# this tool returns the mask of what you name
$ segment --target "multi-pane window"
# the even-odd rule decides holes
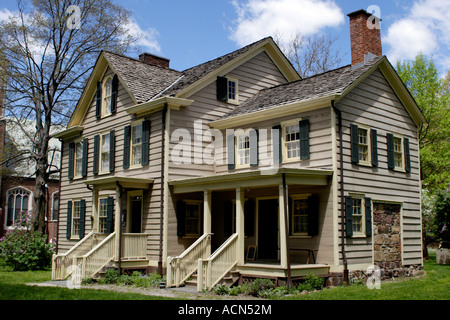
[[[75,143],[75,169],[74,176],[76,177],[80,177],[82,176],[83,158],[83,144],[81,140]]]
[[[72,211],[72,226],[71,231],[72,236],[76,236],[79,235],[80,231],[80,227],[81,209],[81,201],[75,201],[73,202]]]
[[[403,154],[402,139],[399,137],[395,137],[393,138],[394,144],[394,164],[396,169],[400,169],[403,168]]]
[[[358,149],[359,161],[364,163],[369,161],[369,135],[368,137],[369,131],[366,129],[362,128],[358,128]]]
[[[52,196],[53,199],[52,204],[52,216],[51,220],[58,220],[59,210],[59,192],[54,192]]]
[[[364,213],[363,206],[363,199],[361,198],[353,198],[352,201],[352,224],[353,232],[355,233],[359,233],[363,232],[363,217]]]
[[[28,212],[30,202],[31,198],[31,192],[25,189],[19,187],[11,190],[7,192],[7,213],[6,226],[12,226],[16,222],[17,222],[21,215]]]
[[[140,165],[142,160],[142,140],[143,134],[142,127],[143,129],[142,122],[138,124],[131,127],[131,165]]]
[[[105,171],[109,171],[110,157],[110,133],[106,133],[108,134],[103,134],[101,137],[101,153],[100,151],[101,157],[101,162],[100,169],[102,172]]]
[[[308,203],[306,198],[304,199],[293,199],[292,226],[293,226],[292,235],[306,235],[308,232]]]
[[[102,233],[106,233],[107,231],[107,207],[108,199],[106,198],[100,198],[99,201],[99,228],[99,232]]]
[[[287,159],[299,159],[300,157],[300,151],[299,128],[299,123],[297,120],[295,123],[286,125],[284,127],[284,144],[285,154]]]
[[[201,209],[201,202],[193,201],[186,201],[186,209],[185,222],[186,230],[185,235],[188,236],[196,236],[200,235],[200,231]]]
[[[108,115],[111,114],[111,105],[112,85],[112,78],[110,77],[105,80],[103,87],[103,97],[102,112],[102,116]]]
[[[250,138],[249,133],[245,133],[237,136],[237,156],[238,166],[245,166],[250,164]]]
[[[234,103],[238,103],[238,83],[237,79],[229,78],[227,78],[227,84],[228,82],[227,89],[227,98],[228,102]]]

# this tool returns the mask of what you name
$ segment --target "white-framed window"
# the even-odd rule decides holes
[[[59,212],[59,202],[60,198],[59,195],[59,191],[57,191],[52,194],[52,207],[51,220],[56,221],[58,220]]]
[[[81,209],[81,199],[77,199],[72,201],[72,214],[71,219],[72,217],[71,226],[71,237],[75,238],[79,236],[80,230]]]
[[[131,128],[130,157],[131,163],[130,161],[130,166],[132,167],[141,166],[142,164],[142,153],[143,131],[143,121],[132,123]]]
[[[185,236],[189,237],[200,236],[201,230],[201,210],[202,200],[184,200],[186,213],[185,214]]]
[[[236,132],[236,166],[239,167],[245,167],[250,166],[250,134],[249,130],[246,131]]]
[[[354,236],[363,235],[365,234],[365,199],[363,195],[352,195],[352,224],[353,234]]]
[[[99,226],[98,224],[98,229],[100,233],[106,233],[107,231],[107,212],[108,198],[106,197],[101,197],[100,199],[99,197],[98,216],[99,221],[98,219]]]
[[[394,135],[393,140],[394,162],[395,170],[403,170],[404,156],[403,157],[404,152],[403,147],[403,140],[402,136]]]
[[[227,101],[231,103],[237,104],[239,103],[238,86],[238,80],[234,78],[228,77],[227,78]]]
[[[302,119],[296,119],[288,121],[281,123],[282,129],[282,146],[283,158],[287,161],[291,161],[300,160],[300,132],[299,121]]]
[[[111,107],[112,85],[113,80],[112,76],[108,76],[103,82],[102,93],[102,106],[101,113],[102,117],[112,114]]]
[[[82,140],[78,140],[73,143],[75,143],[74,162],[74,178],[78,178],[82,177],[83,157],[83,144]]]
[[[21,214],[28,213],[28,211],[32,210],[32,192],[22,187],[17,187],[7,191],[6,195],[7,203],[5,221],[5,226],[9,227],[13,226],[16,221],[17,223],[20,218]]]
[[[366,165],[370,165],[371,163],[371,151],[370,153],[371,144],[370,129],[366,127],[362,127],[361,125],[358,125],[358,154],[359,164]]]
[[[111,136],[110,132],[106,132],[108,133],[102,133],[100,137],[100,172],[109,172],[110,160],[110,140]]]

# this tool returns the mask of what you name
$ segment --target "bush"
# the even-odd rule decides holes
[[[312,290],[321,290],[323,287],[324,282],[324,278],[320,277],[317,276],[310,273],[307,277],[305,281],[305,284],[311,287]],[[309,289],[308,291],[310,291]]]
[[[248,286],[245,293],[246,293],[253,296],[258,296],[259,292],[266,290],[269,290],[274,288],[275,286],[273,281],[269,279],[263,279],[260,278],[256,279],[250,284]]]
[[[104,284],[117,284],[118,281],[120,277],[120,274],[118,270],[114,269],[108,269],[105,274]]]
[[[12,229],[8,231],[4,237],[0,239],[0,256],[4,258],[6,265],[10,266],[14,271],[43,270],[49,268],[51,265],[51,259],[54,252],[54,245],[47,243],[47,237],[38,231],[32,231],[31,217],[28,212],[23,212],[17,219]]]
[[[439,192],[437,196],[435,204],[435,211],[436,215],[435,217],[438,230],[438,238],[440,241],[440,247],[445,248],[450,248],[450,192]]]

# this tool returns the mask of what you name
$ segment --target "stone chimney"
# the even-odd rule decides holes
[[[356,65],[365,61],[365,55],[369,55],[382,56],[382,50],[380,30],[380,26],[379,22],[382,20],[377,17],[373,16],[365,10],[362,9],[348,14],[350,21],[350,33],[351,45],[352,65]]]
[[[158,66],[165,68],[169,68],[169,66],[170,60],[166,58],[158,56],[153,54],[147,53],[143,53],[139,55],[139,59],[143,62],[153,65]]]

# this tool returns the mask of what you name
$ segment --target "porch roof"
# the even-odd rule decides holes
[[[287,184],[324,186],[328,185],[328,177],[332,176],[333,170],[314,169],[282,168],[277,169],[262,169],[242,172],[222,174],[210,176],[190,178],[177,180],[169,180],[169,185],[173,186],[174,193],[182,193],[203,191],[228,190],[237,188],[258,187],[282,184],[283,173],[285,175]]]
[[[113,190],[119,185],[124,188],[141,189],[149,189],[153,183],[155,179],[145,179],[141,178],[129,177],[114,176],[112,177],[108,177],[100,178],[89,180],[83,181],[87,185],[93,186],[100,190]]]

